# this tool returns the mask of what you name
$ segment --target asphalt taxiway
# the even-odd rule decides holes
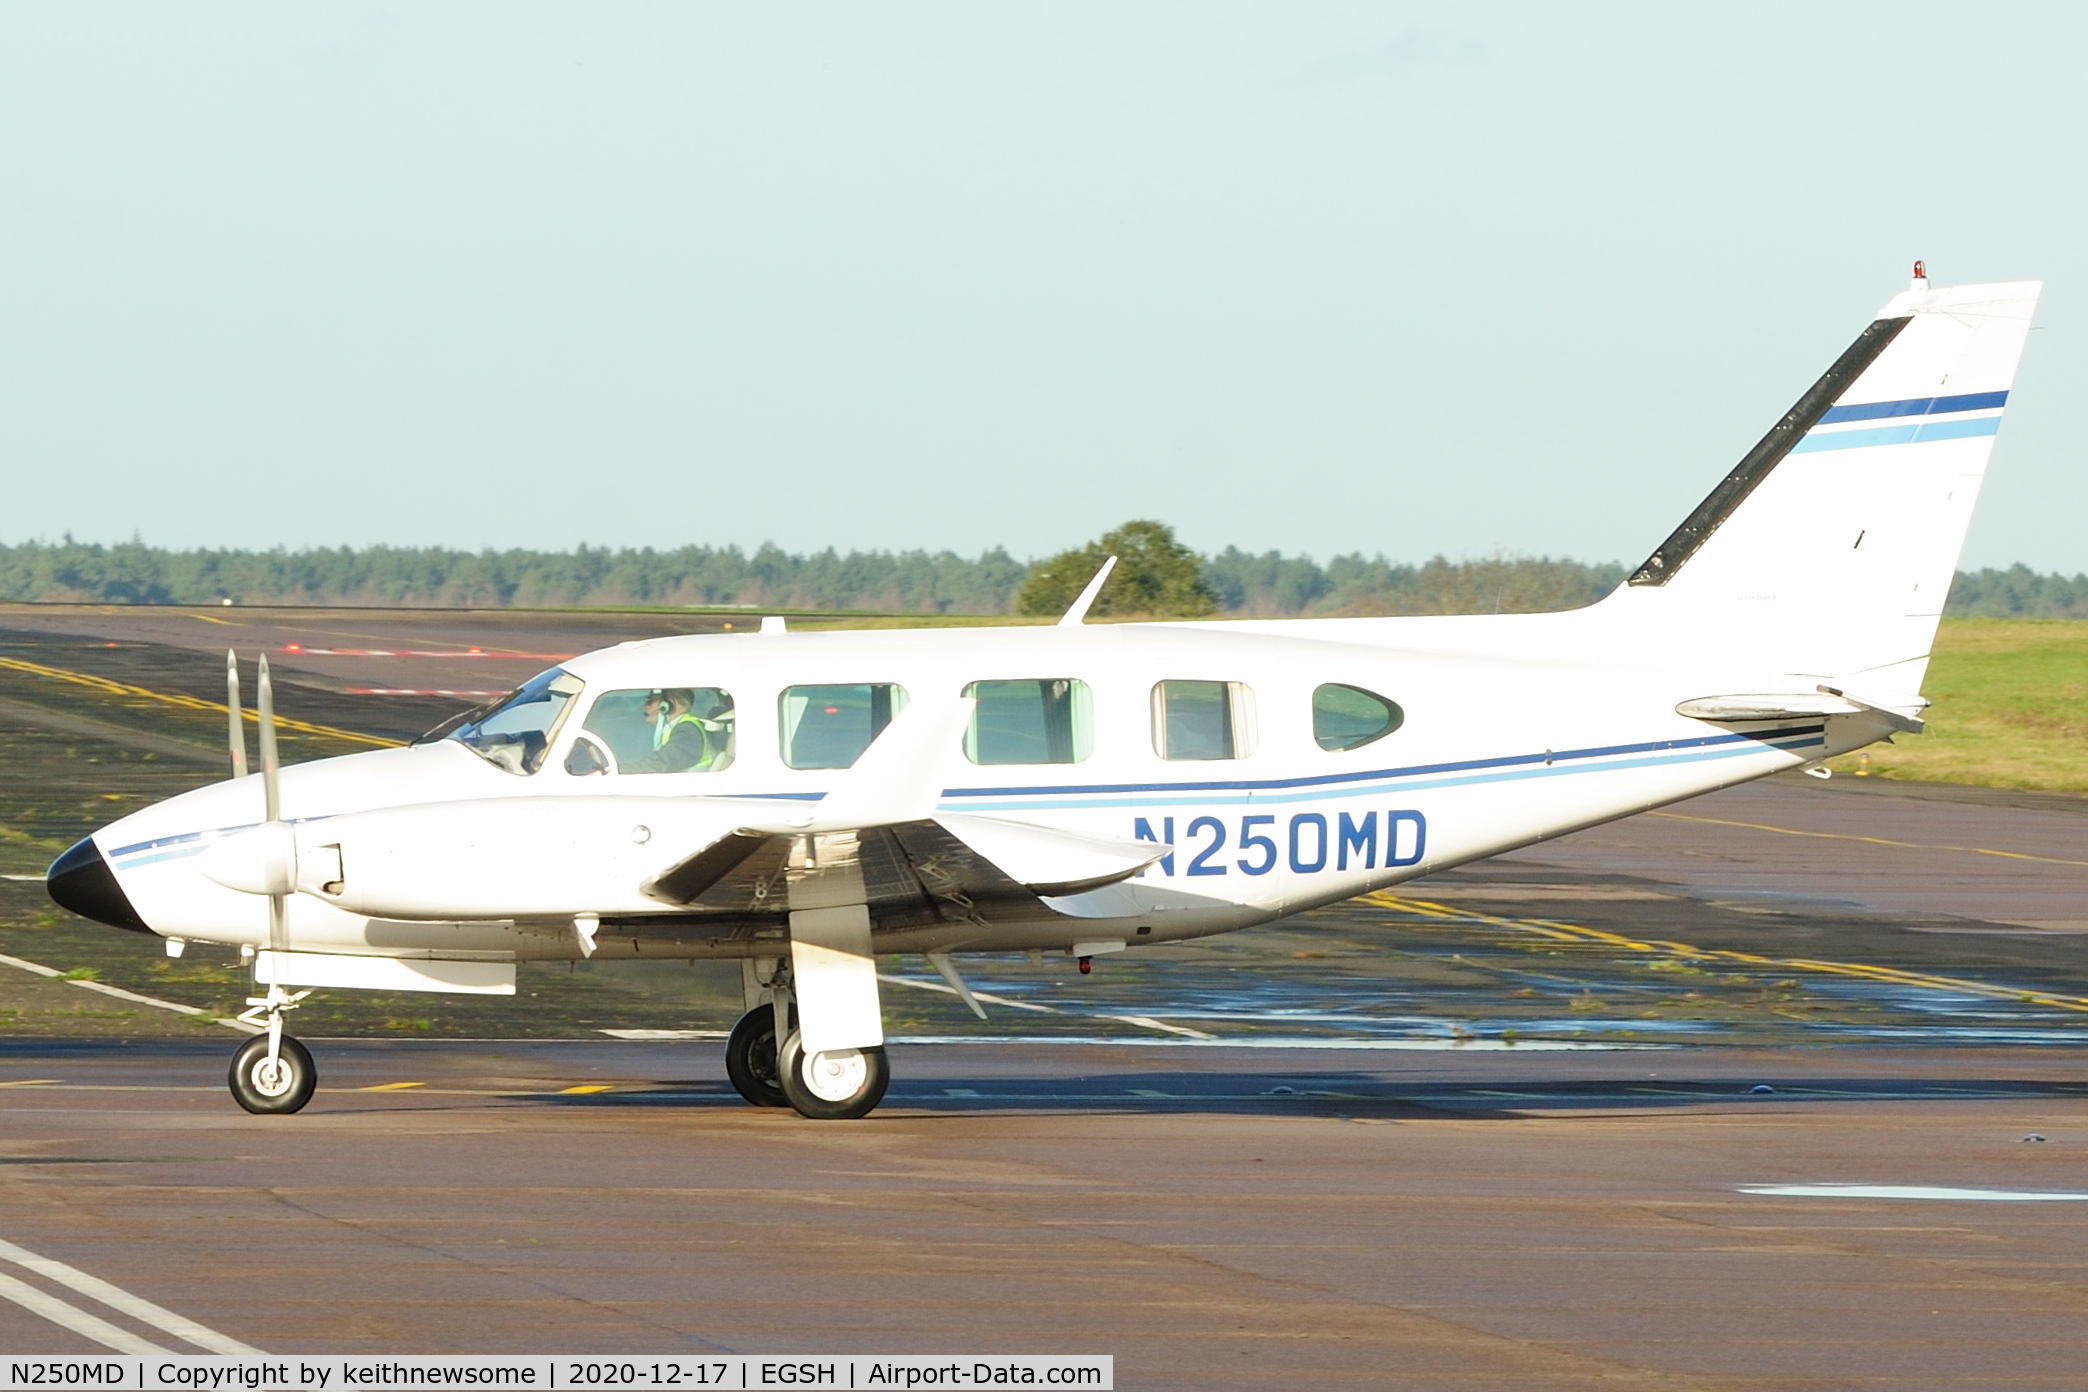
[[[8,1094],[0,1112],[0,1274],[168,1350],[202,1345],[24,1262],[22,1253],[62,1263],[217,1336],[267,1352],[1111,1352],[1119,1387],[2076,1387],[2087,1358],[2088,1085],[2076,1053],[1993,1050],[1679,1050],[1473,1054],[1001,1045],[897,1046],[891,1100],[868,1122],[833,1126],[740,1104],[692,1045],[356,1042],[321,1046],[321,1098],[296,1118],[248,1118],[215,1086],[221,1052],[196,1046],[15,1044],[0,1053]],[[101,1347],[67,1320],[0,1299],[0,1349],[85,1353]]]

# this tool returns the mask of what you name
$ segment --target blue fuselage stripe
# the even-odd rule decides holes
[[[1274,804],[1345,798],[1584,772],[1629,769],[1744,756],[1769,750],[1793,751],[1825,745],[1823,724],[1811,724],[1745,733],[1733,733],[1286,779],[945,789],[943,796],[965,810],[1080,810],[1111,807],[1222,805],[1249,802]],[[248,829],[239,827],[161,837],[108,851],[110,857],[129,857],[123,869],[199,854],[201,838]],[[798,800],[826,794],[795,792],[765,796]]]
[[[1822,416],[1818,424],[1830,424],[1911,416],[1923,416],[1999,408],[2006,404],[2009,392],[2002,391],[1834,406]]]
[[[1744,757],[1771,749],[1788,752],[1825,746],[1824,733],[1742,748],[1701,749],[1685,753],[1669,753],[1609,762],[1543,765],[1385,784],[1336,788],[1320,787],[1305,791],[1282,794],[1236,792],[1230,795],[1172,796],[1141,795],[1108,797],[1000,799],[959,804],[966,811],[1071,810],[1252,804],[1258,806],[1395,794],[1401,796],[1414,791],[1606,771],[1633,769]]]
[[[1433,764],[1278,779],[1082,785],[1057,785],[954,788],[944,790],[944,798],[994,798],[1016,796],[1101,795],[1281,790],[1400,779],[1418,776],[1538,764],[1547,765],[1632,754],[1670,751],[1746,742],[1767,742],[1798,735],[1822,733],[1823,725],[1811,725],[1747,733],[1727,733],[1691,738],[1552,751]]]

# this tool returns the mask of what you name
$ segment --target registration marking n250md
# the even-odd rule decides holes
[[[1186,861],[1181,874],[1194,877],[1231,874],[1266,875],[1281,865],[1298,874],[1402,867],[1419,863],[1426,852],[1426,820],[1417,810],[1401,809],[1383,811],[1244,815],[1230,820],[1211,815],[1188,818],[1177,833],[1177,817],[1134,819],[1134,838],[1171,844],[1177,848],[1143,874],[1177,875],[1176,858]]]

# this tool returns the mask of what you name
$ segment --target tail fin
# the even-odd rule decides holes
[[[1918,266],[1913,288],[1892,299],[1845,353],[1632,576],[1611,602],[1689,626],[1718,625],[1725,643],[1801,673],[1891,692],[1917,693],[2039,294],[2038,281],[1930,289]]]

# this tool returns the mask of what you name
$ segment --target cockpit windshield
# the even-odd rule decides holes
[[[537,676],[498,701],[483,706],[433,730],[419,742],[454,739],[493,764],[515,774],[532,774],[538,769],[573,698],[583,690],[584,682],[560,669],[552,669]]]

